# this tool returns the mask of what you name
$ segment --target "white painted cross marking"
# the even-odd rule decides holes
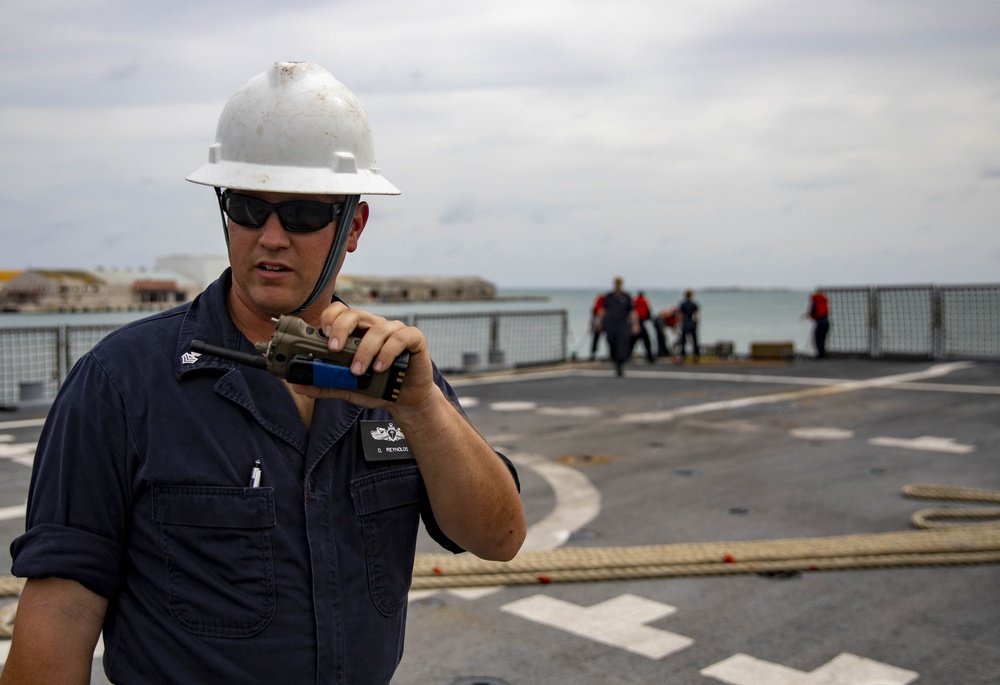
[[[956,454],[968,454],[975,451],[975,446],[957,443],[951,438],[932,436],[923,436],[913,439],[908,439],[884,437],[878,437],[868,440],[869,445],[895,447],[907,449],[942,452]]]
[[[693,644],[693,639],[667,631],[650,627],[643,624],[672,614],[676,611],[675,607],[629,594],[625,594],[591,607],[583,607],[543,595],[535,595],[512,602],[501,607],[503,611],[583,637],[653,659],[659,659]]]
[[[917,673],[844,652],[826,664],[808,674],[794,669],[760,660],[745,654],[737,654],[702,670],[701,674],[731,685],[905,685],[914,681],[918,677]]]

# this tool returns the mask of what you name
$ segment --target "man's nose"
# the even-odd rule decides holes
[[[284,228],[277,213],[273,210],[268,216],[260,230],[259,243],[265,246],[272,247],[279,247],[287,245],[289,241],[288,233]]]

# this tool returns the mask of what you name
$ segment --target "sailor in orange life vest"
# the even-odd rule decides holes
[[[632,342],[632,349],[638,341],[642,339],[646,353],[646,358],[649,363],[655,363],[655,358],[653,354],[651,342],[645,326],[645,322],[650,320],[650,305],[643,291],[639,291],[633,301],[633,305],[639,321],[639,326],[638,333],[633,335]]]
[[[823,292],[817,288],[812,294],[810,298],[810,303],[808,312],[803,316],[811,318],[815,322],[814,331],[814,341],[816,349],[816,358],[822,358],[826,357],[826,339],[830,328],[829,317],[829,307],[827,298]]]
[[[669,341],[667,331],[668,329],[676,335],[679,321],[678,315],[679,309],[675,306],[660,311],[654,320],[654,326],[657,336],[658,352],[658,356],[662,357],[671,356],[671,350],[673,346]]]
[[[592,334],[591,348],[589,357],[592,362],[595,358],[597,349],[602,331],[602,311],[604,303],[604,294],[598,294],[592,306],[591,319],[589,329]]]

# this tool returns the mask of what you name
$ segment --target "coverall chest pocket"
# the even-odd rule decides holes
[[[198,635],[236,638],[253,636],[269,623],[275,611],[275,586],[271,531],[275,523],[273,488],[208,487],[204,486],[153,486],[153,519],[158,522],[166,568],[166,587],[170,611],[176,621],[187,630]]]
[[[411,578],[420,514],[422,482],[416,465],[378,471],[351,482],[351,496],[362,527],[370,594],[375,605],[384,616],[397,615],[406,604]]]

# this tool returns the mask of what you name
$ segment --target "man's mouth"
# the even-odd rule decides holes
[[[288,269],[285,267],[277,265],[265,264],[260,264],[258,267],[266,271],[273,272],[287,271]]]

